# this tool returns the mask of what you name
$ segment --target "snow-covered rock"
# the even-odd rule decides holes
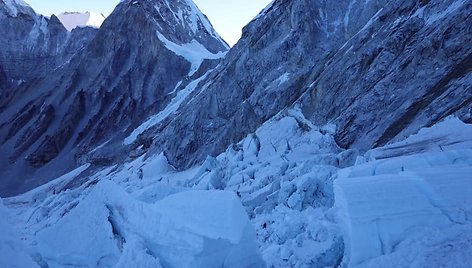
[[[89,27],[100,28],[106,18],[103,14],[94,12],[87,12],[83,13],[79,12],[65,12],[58,15],[57,17],[68,31],[72,31],[74,29],[78,27]]]
[[[30,6],[25,2],[22,0],[1,0],[2,3],[6,8],[10,16],[15,17],[17,17],[19,13],[26,11],[31,12],[32,10]]]
[[[94,32],[80,31],[70,35],[60,22],[54,15],[49,18],[36,13],[30,6],[21,0],[2,0],[0,3],[0,22],[2,26],[0,30],[0,45],[2,48],[0,55],[0,65],[8,80],[5,90],[0,99],[0,109],[4,109],[6,104],[10,104],[16,93],[14,89],[34,78],[46,74],[53,69],[63,64],[75,53],[87,44]]]

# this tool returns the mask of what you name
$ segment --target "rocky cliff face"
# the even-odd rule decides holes
[[[455,114],[465,121],[471,121],[472,101],[472,46],[468,45],[472,39],[472,2],[459,0],[455,1],[396,1],[384,6],[361,31],[330,58],[325,67],[301,99],[306,112],[316,124],[332,122],[338,126],[337,141],[341,146],[365,149],[384,145],[393,140],[403,139],[426,126],[430,126],[450,115]]]
[[[471,99],[470,46],[463,45],[469,43],[472,35],[470,25],[471,4],[466,1],[322,1],[281,1],[275,1],[245,28],[242,40],[233,48],[219,67],[195,90],[196,94],[181,107],[179,115],[150,130],[148,135],[155,136],[157,151],[163,150],[175,166],[185,168],[203,160],[208,154],[216,155],[228,145],[241,139],[270,117],[295,103],[300,103],[306,116],[318,125],[333,124],[337,126],[336,138],[341,146],[362,149],[378,146],[412,133],[451,114],[457,114],[464,120],[470,120]],[[182,142],[177,143],[171,138],[177,135]]]
[[[242,39],[229,53],[222,64],[201,84],[194,98],[189,98],[187,105],[183,106],[179,115],[156,130],[157,146],[166,152],[171,162],[178,167],[188,167],[205,158],[207,154],[214,155],[224,150],[230,143],[238,141],[254,130],[262,123],[296,101],[321,71],[327,61],[342,45],[359,31],[382,7],[388,1],[371,1],[367,4],[356,1],[275,1],[244,29]],[[167,139],[173,133],[182,138],[180,143],[171,142]]]
[[[83,48],[94,35],[96,31],[89,29],[81,29],[69,34],[54,14],[50,19],[35,13],[33,9],[23,2],[18,0],[2,0],[0,3],[0,22],[2,26],[0,30],[0,45],[2,48],[0,52],[0,67],[3,79],[2,94],[0,98],[0,111],[4,111],[7,106],[11,105],[13,99],[18,95],[17,88],[23,84],[45,75],[50,74],[50,72],[66,62],[78,51]]]
[[[58,56],[62,56],[62,58],[75,52],[76,51],[67,49],[76,39],[71,37],[56,17],[47,18],[43,16],[36,14],[33,9],[23,2],[16,0],[2,0],[0,3],[0,21],[2,25],[0,32],[0,44],[2,48],[0,52],[0,65],[2,65],[6,75],[11,80],[17,83],[23,82],[41,74],[63,62],[56,60]],[[80,42],[78,46],[82,46],[84,42]]]
[[[54,76],[49,75],[37,78],[29,83],[25,83],[16,89],[13,97],[9,97],[2,113],[1,135],[2,151],[11,152],[1,157],[1,170],[4,175],[3,192],[18,184],[17,176],[37,179],[27,183],[29,187],[40,184],[53,174],[59,174],[68,170],[96,147],[106,142],[113,142],[114,137],[122,135],[121,131],[138,122],[148,114],[157,112],[190,81],[191,77],[200,75],[206,69],[214,65],[227,49],[227,46],[214,31],[204,15],[189,1],[176,1],[170,2],[158,0],[154,1],[122,1],[89,43],[53,70]],[[115,149],[113,153],[107,152],[87,160],[99,165],[110,164],[123,157]],[[77,29],[72,32],[76,39],[83,38],[85,29]],[[214,60],[203,64],[207,57]],[[192,53],[195,46],[200,53]],[[70,45],[67,49],[74,49],[74,45]]]
[[[275,0],[245,28],[240,42],[224,56],[227,46],[214,31],[205,16],[188,0],[156,1],[122,1],[91,41],[56,69],[54,77],[44,77],[19,86],[13,97],[7,98],[0,126],[3,151],[12,152],[1,160],[6,177],[13,178],[13,174],[32,174],[44,180],[51,171],[56,175],[87,162],[99,167],[124,162],[146,153],[155,154],[163,152],[173,166],[182,169],[200,163],[209,155],[217,155],[255,130],[274,115],[296,105],[313,124],[321,126],[327,124],[336,126],[336,140],[342,147],[364,150],[398,140],[451,114],[455,114],[465,121],[471,121],[471,85],[470,46],[471,33],[470,22],[471,4],[463,0],[437,1],[389,1],[385,0],[301,1]],[[87,38],[75,29],[76,38]],[[10,171],[12,165],[17,168],[16,173]]]

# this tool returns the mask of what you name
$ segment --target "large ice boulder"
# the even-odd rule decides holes
[[[220,191],[187,191],[172,195],[153,204],[137,201],[111,181],[101,181],[95,188],[77,207],[64,217],[55,225],[41,232],[38,236],[38,249],[51,268],[69,265],[96,267],[123,267],[139,259],[144,267],[210,267],[258,267],[263,265],[257,249],[255,233],[247,215],[235,193]]]
[[[384,255],[395,254],[397,259],[401,257],[407,265],[408,259],[403,255],[410,250],[403,250],[400,257],[398,251],[403,242],[425,230],[441,230],[455,228],[455,226],[472,226],[472,157],[468,157],[468,151],[451,153],[429,153],[418,155],[414,158],[410,157],[402,157],[379,161],[375,161],[352,168],[348,171],[341,172],[342,177],[335,181],[335,201],[344,234],[346,249],[345,261],[351,265],[360,265],[371,259]],[[415,163],[414,159],[429,159],[431,162],[419,161]],[[408,168],[403,167],[400,163],[409,164]],[[436,163],[437,167],[432,167],[430,163]],[[425,249],[425,252],[433,250]],[[457,163],[453,164],[455,158]]]

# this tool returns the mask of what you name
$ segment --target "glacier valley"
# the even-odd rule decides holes
[[[192,0],[122,0],[108,18],[94,13],[69,13],[48,17],[38,14],[23,0],[0,0],[0,267],[83,267],[246,268],[373,267],[469,267],[472,262],[472,2],[465,0],[390,0],[274,0],[244,28],[241,40],[231,49]]]

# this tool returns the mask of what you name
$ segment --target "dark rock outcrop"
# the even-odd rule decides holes
[[[0,148],[5,154],[0,156],[1,194],[10,193],[11,185],[25,189],[36,186],[73,168],[99,145],[106,143],[115,150],[107,153],[112,159],[123,158],[122,140],[128,130],[141,123],[148,116],[164,108],[171,99],[193,79],[204,74],[218,62],[217,55],[225,53],[228,47],[215,32],[207,19],[191,1],[181,0],[168,2],[161,0],[122,1],[99,29],[79,28],[68,33],[54,15],[50,20],[38,15],[28,7],[28,13],[20,16],[7,16],[6,20],[24,34],[13,36],[13,29],[0,38],[0,44],[16,40],[24,50],[3,50],[3,58],[10,60],[13,64],[0,60],[0,66],[28,66],[30,60],[34,69],[46,66],[43,71],[22,79],[21,83],[0,101],[0,139],[3,143]],[[31,46],[28,37],[35,26],[43,30],[47,28],[46,34],[42,32]],[[19,73],[29,71],[11,67],[6,74],[14,80],[18,78]],[[193,46],[207,53],[196,60],[195,55],[187,56]],[[21,186],[23,182],[34,177],[40,179]],[[210,61],[205,61],[205,55],[210,55]],[[17,177],[23,177],[24,181],[17,182]]]
[[[300,105],[305,115],[318,125],[333,124],[337,126],[336,138],[341,146],[364,150],[402,138],[436,122],[449,115],[455,114],[467,121],[471,116],[471,97],[472,93],[470,61],[472,29],[472,3],[460,0],[419,2],[415,1],[279,1],[274,2],[257,18],[245,28],[242,39],[228,54],[224,62],[207,78],[181,108],[177,116],[150,130],[147,135],[155,138],[154,151],[164,151],[173,165],[180,168],[186,168],[202,161],[209,155],[217,155],[230,145],[252,132],[270,117],[292,105]],[[178,136],[179,142],[171,138]]]

